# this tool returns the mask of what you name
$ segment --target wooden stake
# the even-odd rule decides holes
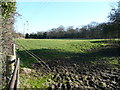
[[[8,55],[7,58],[7,68],[9,75],[13,73],[14,68],[14,64],[16,57],[13,55]]]
[[[12,52],[13,50],[13,54],[16,58],[16,47],[14,43],[12,47],[13,48]]]

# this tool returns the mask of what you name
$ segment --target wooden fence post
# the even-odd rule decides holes
[[[7,58],[7,67],[6,65],[7,72],[7,81],[8,85],[6,86],[10,89],[8,90],[14,89],[12,90],[17,90],[17,89],[19,86],[19,61],[20,63],[19,59],[20,58],[16,59],[16,54],[15,45],[14,43],[12,49],[13,47],[12,52],[13,55],[8,55]]]
[[[19,78],[20,66],[20,58],[18,58],[18,63],[19,61],[18,68],[18,75],[17,80],[18,78],[17,83],[17,88],[19,88],[19,84],[20,84]]]
[[[12,76],[15,66],[16,54],[15,44],[13,44],[12,47],[12,55],[8,55],[7,57],[6,64],[6,79],[8,80],[6,80],[9,85],[10,81],[10,80]]]
[[[16,57],[16,45],[14,43],[12,46],[13,49],[12,50],[14,56]]]
[[[16,89],[19,88],[19,67],[20,59],[18,57],[17,62],[18,65],[17,70],[16,80],[15,87]]]
[[[14,72],[12,76],[9,86],[10,89],[17,89],[18,87],[17,88],[18,81],[17,77],[18,79],[18,70],[19,64],[19,60],[20,59],[16,60],[14,71]]]
[[[10,80],[12,74],[14,70],[14,64],[16,57],[13,55],[8,55],[7,58],[7,63],[6,67],[7,75],[7,80]]]

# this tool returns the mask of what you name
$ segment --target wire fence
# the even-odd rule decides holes
[[[7,84],[5,88],[9,89],[13,89],[13,90],[18,88],[18,82],[19,78],[18,80],[19,74],[19,58],[16,57],[16,51],[15,44],[13,44],[12,47],[12,55],[8,55],[7,57],[6,64],[6,78]]]
[[[32,52],[28,50],[22,45],[21,45],[19,41],[16,41],[20,44],[16,44],[23,49],[26,53],[32,57],[45,69],[46,69],[47,67],[48,71],[52,71],[48,64],[43,61],[45,60],[43,60],[38,56]]]
[[[15,60],[16,61],[12,63],[14,63],[14,68],[13,73],[8,85],[8,89],[17,89],[19,86],[19,60],[20,62],[19,58]]]

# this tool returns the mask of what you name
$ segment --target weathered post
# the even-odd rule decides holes
[[[8,55],[7,58],[7,64],[6,68],[7,74],[7,81],[10,81],[12,75],[14,70],[14,63],[12,62],[15,62],[16,57],[13,55]]]
[[[14,56],[16,57],[16,47],[14,43],[12,46],[13,49],[12,50]]]
[[[18,72],[17,79],[17,88],[19,88],[20,81],[19,80],[19,76],[20,64],[20,58],[18,58],[18,70],[17,74]]]
[[[18,82],[18,71],[19,63],[19,59],[17,60],[16,61],[14,72],[12,76],[12,79],[11,79],[9,88],[12,89],[17,89],[18,87],[17,88]]]
[[[16,78],[15,87],[16,89],[19,88],[19,65],[20,59],[18,57],[17,62],[17,73]]]
[[[6,68],[7,73],[6,71],[6,73],[7,77],[6,77],[8,85],[10,82],[10,80],[14,71],[15,65],[16,55],[15,44],[13,44],[12,49],[12,54],[14,55],[8,55],[7,58],[6,65],[7,63]]]

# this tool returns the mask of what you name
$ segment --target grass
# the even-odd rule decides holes
[[[15,41],[17,42],[16,43],[21,46],[21,45],[32,52],[38,56],[43,60],[47,62],[52,63],[53,60],[63,60],[67,62],[68,63],[72,63],[89,62],[95,64],[99,62],[100,61],[106,61],[110,64],[114,65],[114,69],[115,68],[119,69],[120,67],[120,61],[119,63],[120,57],[119,52],[120,48],[118,47],[109,47],[109,40],[99,39],[19,39]],[[20,86],[23,87],[28,87],[37,88],[41,88],[43,83],[45,83],[46,79],[45,77],[39,77],[41,76],[34,77],[33,73],[32,75],[31,73],[30,77],[29,77],[25,75],[21,74],[20,79],[23,83],[24,84]],[[37,63],[35,59],[28,55],[22,48],[18,47],[17,51],[20,58],[20,64],[21,68],[25,67],[30,68],[34,68],[30,66],[33,65],[31,64]],[[118,39],[114,42],[119,41],[119,39]]]
[[[65,59],[64,60],[72,59],[73,60],[77,59],[78,61],[81,55],[79,54],[84,54],[88,53],[88,51],[95,49],[99,49],[105,46],[106,45],[108,44],[104,43],[92,43],[93,41],[97,41],[95,40],[80,40],[64,39],[65,40],[61,39],[40,39],[36,40],[32,39],[22,39],[15,41],[20,45],[24,46],[26,49],[31,51],[40,57],[44,60],[49,60],[47,59],[53,60],[57,59],[61,60]],[[27,54],[26,54],[22,48],[19,48],[18,51],[18,53],[21,59],[21,66],[26,67],[30,67],[30,64],[37,62],[31,57]],[[100,41],[99,39],[98,41]],[[22,62],[23,61],[25,62]]]
[[[47,87],[48,86],[43,86],[44,82],[45,84],[50,75],[42,76],[40,76],[40,73],[30,72],[32,73],[27,74],[27,75],[23,73],[20,73],[20,77],[19,81],[20,79],[20,84],[19,88],[38,88],[42,90],[42,89]]]
[[[41,59],[49,62],[53,60],[60,60],[76,61],[89,61],[93,63],[94,62],[100,60],[110,60],[108,61],[112,64],[119,64],[118,60],[119,59],[115,57],[119,57],[119,48],[112,48],[103,49],[103,48],[108,46],[109,44],[109,40],[99,39],[66,39],[35,39],[37,40],[31,39],[19,39],[15,41],[17,42],[16,43],[23,46],[24,47],[28,50],[29,50],[40,57]],[[36,63],[36,60],[27,54],[22,48],[17,48],[18,54],[21,59],[21,67],[25,67],[32,68],[31,65],[31,64]],[[111,58],[113,58],[115,59],[111,61]],[[113,42],[120,40],[118,39]]]

